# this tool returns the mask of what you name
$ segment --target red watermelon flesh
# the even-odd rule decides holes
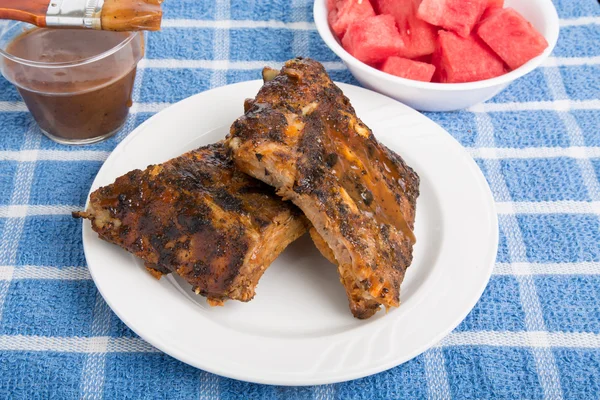
[[[349,25],[356,21],[361,21],[369,17],[375,16],[374,10],[369,0],[328,0],[328,20],[331,28],[338,38],[342,38],[346,31]]]
[[[408,59],[394,56],[390,57],[382,64],[381,69],[384,72],[401,77],[414,80],[430,82],[434,73],[435,69],[433,65]]]
[[[494,7],[490,7],[485,10],[480,19],[479,25],[480,23],[493,15],[494,15],[503,11],[503,9],[501,8]]]
[[[381,62],[391,56],[398,54],[404,46],[401,38],[395,25],[394,18],[389,15],[380,15],[358,21],[349,26],[342,40],[342,45],[349,53],[362,62],[369,64],[373,64]]]
[[[488,4],[488,0],[423,0],[418,9],[417,16],[430,24],[439,26],[445,29],[453,31],[463,37],[468,37],[470,33]]]
[[[435,49],[437,34],[437,28],[422,20],[417,17],[417,10],[422,0],[375,0],[375,4],[380,13],[392,15],[396,21],[396,25],[403,40],[405,47],[400,51],[399,56],[407,58],[414,58],[430,54],[432,54]]]
[[[493,52],[474,34],[466,38],[461,37],[452,32],[440,31],[438,35],[438,45],[433,55],[432,62],[436,69],[433,80],[437,82],[448,83],[456,83],[478,81],[495,77],[504,74],[506,71],[502,60]]]
[[[480,24],[477,33],[490,48],[501,57],[504,61],[511,69],[515,69],[521,66],[531,59],[541,54],[548,46],[546,39],[523,17],[516,11],[511,8],[506,8],[501,11],[492,15]]]
[[[413,60],[429,64],[433,63],[432,62],[432,58],[433,54],[423,56],[414,58]]]
[[[503,8],[504,6],[504,0],[487,0],[487,8]]]

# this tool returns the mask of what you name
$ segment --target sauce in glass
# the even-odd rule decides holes
[[[74,29],[57,29],[35,28],[15,38],[6,48],[6,52],[16,57],[36,63],[5,61],[4,74],[14,83],[30,111],[42,130],[54,138],[68,142],[86,141],[94,138],[107,136],[117,131],[124,123],[131,105],[131,95],[135,77],[137,63],[143,54],[143,42],[140,35],[137,46],[126,41],[132,33]],[[102,54],[108,51],[126,45],[132,48],[115,51],[107,57]]]

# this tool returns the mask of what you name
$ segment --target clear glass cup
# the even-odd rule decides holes
[[[64,144],[86,144],[98,142],[115,134],[124,124],[132,104],[131,98],[136,72],[137,64],[144,54],[144,34],[140,32],[112,32],[37,28],[25,23],[12,21],[4,24],[4,29],[0,29],[0,71],[5,78],[16,86],[27,107],[44,134],[54,141]],[[17,48],[24,35],[43,35],[43,44],[40,48],[41,54]],[[54,46],[68,47],[72,56],[77,51],[74,43],[78,43],[79,49],[86,54],[82,57],[56,57]],[[96,48],[102,49],[96,54]]]

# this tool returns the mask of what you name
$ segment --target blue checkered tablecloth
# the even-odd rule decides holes
[[[516,82],[491,101],[462,112],[425,114],[448,130],[471,153],[489,181],[499,211],[500,243],[494,273],[482,298],[459,327],[435,347],[407,363],[374,376],[340,384],[293,388],[257,385],[219,377],[188,366],[150,347],[131,331],[108,309],[89,276],[81,244],[81,222],[71,218],[70,211],[83,208],[91,182],[110,151],[135,127],[168,104],[213,87],[258,78],[263,64],[276,65],[296,55],[309,56],[325,63],[334,80],[356,83],[337,57],[323,44],[312,22],[312,2],[308,0],[166,0],[164,30],[148,35],[147,56],[138,69],[132,112],[122,133],[106,142],[84,147],[65,147],[42,137],[14,88],[3,79],[0,83],[0,398],[23,399],[119,398],[220,399],[364,399],[420,398],[600,399],[600,7],[596,0],[554,0],[561,19],[561,36],[551,58],[541,67]]]

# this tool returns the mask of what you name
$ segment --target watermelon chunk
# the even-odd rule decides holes
[[[418,9],[417,16],[430,24],[439,26],[445,29],[453,31],[463,37],[468,37],[476,23],[488,4],[488,0],[423,0]]]
[[[504,6],[504,0],[488,0],[487,3],[487,8],[503,8]]]
[[[413,58],[413,60],[429,64],[433,63],[432,62],[432,58],[433,54],[429,54],[424,56]],[[436,42],[437,44],[437,41]]]
[[[374,10],[369,0],[328,0],[328,20],[331,28],[338,38],[341,40],[349,25],[356,21],[361,21],[369,17],[375,16]]]
[[[369,64],[373,64],[381,62],[391,56],[398,54],[404,45],[395,25],[394,18],[389,15],[378,15],[354,23],[349,26],[342,40],[342,45],[349,53],[362,62]]]
[[[434,73],[435,69],[433,65],[408,59],[394,56],[387,59],[381,66],[381,71],[404,78],[421,81],[430,82]]]
[[[483,21],[494,15],[503,11],[503,9],[501,8],[494,7],[490,7],[485,10],[480,19],[479,25],[482,21]]]
[[[433,80],[438,82],[447,83],[455,83],[477,81],[488,79],[504,74],[506,71],[502,60],[492,51],[474,34],[466,38],[461,37],[452,32],[440,31],[438,35],[438,45],[432,57],[432,63],[436,68]]]
[[[399,56],[407,58],[414,58],[430,54],[435,50],[437,34],[437,28],[422,20],[417,17],[417,10],[422,0],[376,0],[375,4],[381,14],[388,14],[393,16],[400,34],[405,46],[399,53]]]
[[[506,8],[501,11],[492,15],[480,24],[477,33],[490,48],[501,57],[510,68],[515,69],[521,66],[531,59],[541,54],[548,46],[546,39],[521,15],[512,8]]]
[[[487,6],[480,19],[480,21],[482,21],[488,18],[495,13],[501,11],[504,5],[504,0],[488,0]]]

